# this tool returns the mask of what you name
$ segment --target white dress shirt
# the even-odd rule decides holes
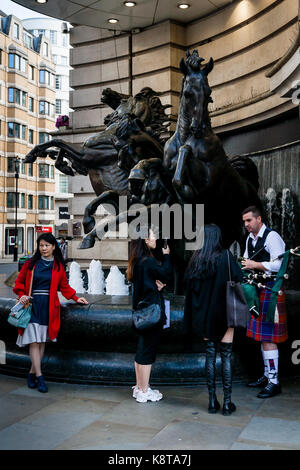
[[[270,253],[270,258],[271,260],[275,258],[279,255],[285,252],[285,243],[281,237],[277,232],[273,231],[266,236],[264,247],[267,252]],[[248,258],[248,242],[249,238],[252,238],[252,244],[254,248],[260,236],[261,239],[266,228],[264,223],[261,228],[256,237],[254,237],[253,233],[250,233],[246,241],[246,249],[244,253],[244,258]],[[265,261],[261,262],[267,271],[267,273],[274,272],[278,272],[281,266],[282,259],[271,262],[270,260],[269,262]]]

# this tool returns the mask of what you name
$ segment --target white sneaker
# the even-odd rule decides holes
[[[161,393],[157,393],[149,388],[148,388],[147,392],[142,392],[144,391],[140,390],[137,392],[136,401],[142,403],[146,403],[144,402],[150,401],[154,402],[158,401],[162,398],[162,394]]]
[[[155,394],[160,398],[158,399],[162,399],[163,397],[162,393],[157,390],[152,390],[149,386],[148,391],[149,391]],[[133,392],[132,397],[136,399],[137,398],[137,394],[139,390],[138,386],[136,385],[132,387]]]

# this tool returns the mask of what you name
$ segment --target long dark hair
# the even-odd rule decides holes
[[[64,260],[61,251],[55,238],[51,233],[42,233],[37,239],[37,248],[33,256],[32,257],[29,262],[29,269],[32,270],[35,265],[41,257],[41,253],[40,252],[39,247],[41,240],[43,240],[48,243],[56,247],[53,253],[54,259],[54,263],[56,263],[59,272],[61,264],[62,265],[64,265]]]
[[[216,261],[219,255],[223,252],[221,230],[217,225],[213,224],[209,224],[204,226],[204,243],[202,248],[195,251],[191,258],[185,274],[185,280],[187,281],[192,278],[207,278],[213,276],[216,270]]]
[[[148,226],[144,227],[141,227],[139,231],[142,235],[139,238],[131,240],[129,246],[129,257],[128,266],[126,272],[127,281],[132,282],[133,280],[133,276],[134,268],[139,261],[144,257],[153,256],[153,255],[150,249],[147,245],[144,238],[147,233],[149,238],[150,230],[151,229],[155,231],[153,227]]]

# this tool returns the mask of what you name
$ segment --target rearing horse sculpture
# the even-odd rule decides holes
[[[214,63],[212,57],[206,65],[201,65],[204,59],[200,58],[196,49],[191,55],[188,50],[186,60],[181,59],[180,68],[184,76],[182,84],[181,97],[176,132],[167,142],[164,149],[164,157],[163,164],[165,169],[173,174],[172,182],[180,203],[202,203],[205,207],[205,222],[218,224],[222,231],[224,244],[228,246],[235,240],[241,240],[241,213],[247,206],[254,205],[261,207],[261,202],[257,194],[258,182],[258,175],[256,167],[250,159],[237,157],[230,162],[224,151],[221,141],[212,130],[208,110],[208,104],[212,101],[207,76],[213,68]],[[246,177],[241,176],[240,168],[241,164],[247,168]]]

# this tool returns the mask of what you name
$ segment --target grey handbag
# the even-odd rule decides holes
[[[132,311],[133,321],[135,328],[139,331],[144,331],[158,325],[161,319],[161,308],[159,304],[146,305],[143,301],[138,303],[137,307],[144,305],[146,306],[142,308],[138,308]]]
[[[226,287],[226,304],[227,322],[227,326],[235,328],[239,327],[246,328],[250,319],[250,315],[249,306],[245,297],[241,284],[232,280],[231,275],[230,262],[229,253],[227,250],[228,262],[229,276],[229,280]]]

